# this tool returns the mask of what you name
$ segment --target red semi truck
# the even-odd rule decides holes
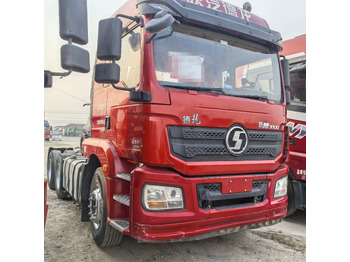
[[[202,1],[160,0],[129,0],[111,18],[100,21],[97,58],[91,92],[91,135],[82,142],[81,149],[49,148],[48,159],[48,183],[60,199],[73,199],[81,211],[81,221],[90,221],[93,238],[98,246],[105,247],[119,244],[124,234],[143,242],[195,240],[278,223],[287,213],[288,154],[287,105],[289,96],[285,89],[289,84],[289,65],[286,59],[280,60],[279,53],[282,49],[280,33],[270,29],[265,20],[251,13],[248,8],[242,9],[219,0]],[[71,63],[73,70],[83,68]]]
[[[288,126],[290,135],[290,145],[289,160],[288,164],[290,168],[289,173],[290,187],[288,191],[288,216],[297,210],[306,210],[306,35],[302,35],[282,42],[283,48],[282,55],[286,56],[290,63],[290,79],[291,85],[289,89],[291,96],[291,102],[287,107]]]

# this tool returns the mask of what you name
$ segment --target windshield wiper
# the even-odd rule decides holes
[[[162,86],[166,87],[170,87],[182,89],[187,90],[204,91],[214,91],[218,92],[223,93],[222,89],[220,88],[205,87],[199,86],[185,85],[167,84],[162,84]]]
[[[264,101],[269,101],[267,96],[263,96],[251,95],[239,95],[231,94],[232,96],[244,98],[253,99]]]
[[[209,87],[187,85],[167,84],[169,83],[165,84],[162,84],[163,87],[170,87],[182,89],[186,90],[205,91],[213,91],[221,93],[225,95],[231,96],[244,98],[253,99],[264,101],[269,101],[268,97],[267,96],[249,95],[240,95],[228,92],[226,92],[227,90],[225,89]]]

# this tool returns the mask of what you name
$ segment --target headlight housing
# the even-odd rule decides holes
[[[184,206],[183,190],[179,187],[149,184],[145,184],[143,188],[142,197],[143,206],[146,210],[153,211],[163,211],[183,209]]]
[[[288,175],[277,180],[275,184],[274,198],[278,198],[283,197],[286,195],[287,195],[288,179]]]

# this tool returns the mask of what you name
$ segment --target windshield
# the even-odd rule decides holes
[[[164,87],[173,88],[192,89],[206,92],[220,92],[225,95],[253,98],[262,98],[278,102],[282,102],[282,90],[280,76],[278,55],[275,49],[265,46],[222,34],[185,25],[174,25],[170,28],[154,37],[154,55],[156,75],[158,82]]]

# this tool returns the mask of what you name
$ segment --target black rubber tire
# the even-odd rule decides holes
[[[56,193],[58,198],[63,200],[67,200],[71,199],[71,198],[68,192],[64,189],[63,184],[63,163],[64,159],[73,154],[67,153],[62,153],[64,154],[59,154],[59,155],[56,162],[56,170],[55,183],[55,187]]]
[[[80,140],[80,148],[82,153],[83,151],[83,149],[82,144],[84,140],[85,139],[84,134],[82,134]]]
[[[53,150],[48,154],[47,165],[47,177],[48,185],[51,190],[55,190],[55,186],[56,170],[56,163],[58,156],[60,152],[59,150]]]
[[[293,214],[297,209],[295,205],[294,191],[290,179],[288,179],[288,187],[287,191],[288,197],[288,201],[287,216],[289,216]]]
[[[95,189],[100,188],[101,195],[102,201],[102,209],[101,220],[97,229],[96,229],[93,222],[90,218],[90,225],[93,238],[98,246],[102,248],[114,246],[118,245],[121,241],[123,237],[123,234],[115,229],[111,226],[109,224],[107,220],[107,210],[106,181],[101,167],[96,169],[96,170],[92,179],[90,190],[90,196],[94,191]],[[90,212],[92,212],[92,208],[90,206]]]

